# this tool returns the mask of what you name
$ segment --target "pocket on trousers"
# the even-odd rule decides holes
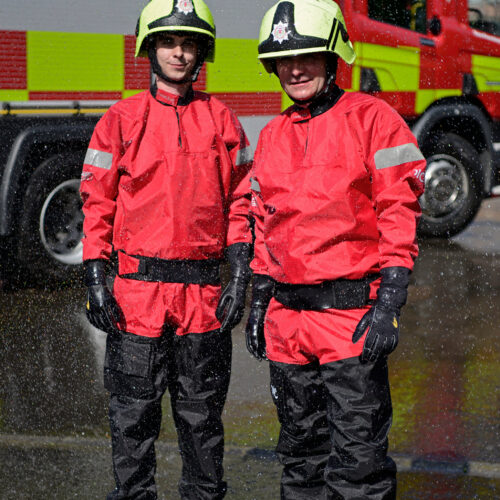
[[[104,366],[104,385],[107,390],[114,394],[140,399],[152,398],[155,392],[152,371],[155,348],[153,343],[142,338],[135,338],[127,334],[116,334],[110,333],[107,337],[106,352]]]

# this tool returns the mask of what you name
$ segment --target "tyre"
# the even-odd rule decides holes
[[[76,152],[54,155],[38,166],[30,178],[24,197],[18,236],[17,258],[20,266],[34,283],[43,285],[67,283],[80,276],[82,259],[83,215],[81,198],[79,194],[80,178],[85,152],[77,153]]]
[[[470,143],[458,135],[451,133],[444,133],[422,150],[427,160],[427,164],[425,176],[425,191],[420,200],[422,211],[422,216],[418,229],[418,235],[428,237],[450,237],[462,231],[472,220],[476,214],[483,198],[483,179],[480,160],[477,152]]]

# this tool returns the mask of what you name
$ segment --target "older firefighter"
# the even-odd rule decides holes
[[[81,193],[84,203],[84,260],[88,290],[87,314],[91,324],[108,332],[104,373],[105,386],[110,392],[110,418],[115,487],[108,499],[156,499],[154,443],[160,431],[162,395],[168,388],[183,464],[179,490],[182,499],[223,499],[227,488],[223,478],[223,428],[221,417],[229,383],[231,356],[231,329],[241,320],[246,286],[250,278],[248,263],[251,241],[248,219],[248,173],[250,166],[248,141],[235,115],[219,100],[191,88],[203,64],[214,60],[215,23],[207,6],[202,0],[153,0],[142,10],[137,27],[136,57],[149,57],[155,77],[151,89],[113,105],[97,124],[83,166]],[[106,267],[113,249],[118,252],[118,273],[111,293],[106,284]],[[233,277],[221,295],[219,265],[225,252]]]
[[[339,6],[331,0],[284,0],[274,5],[265,15],[260,31],[259,56],[267,71],[276,73],[285,92],[296,103],[268,124],[261,132],[252,170],[252,210],[255,221],[255,256],[251,264],[254,274],[251,310],[246,330],[248,351],[257,358],[270,360],[271,390],[281,425],[277,451],[282,465],[281,498],[382,499],[395,498],[396,470],[394,462],[387,456],[388,436],[392,415],[386,356],[397,346],[400,308],[406,303],[408,279],[417,254],[416,229],[420,213],[418,198],[424,190],[420,174],[425,168],[425,161],[410,130],[399,115],[386,103],[365,94],[344,92],[335,83],[339,56],[349,65],[356,59]]]

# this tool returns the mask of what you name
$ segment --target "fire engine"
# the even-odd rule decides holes
[[[19,269],[40,281],[68,279],[77,274],[81,260],[82,216],[78,191],[82,160],[95,123],[112,103],[149,87],[150,78],[148,61],[134,59],[134,25],[146,0],[91,0],[70,2],[55,0],[47,10],[41,2],[18,0],[1,7],[2,20],[0,37],[0,246],[3,253],[2,264]],[[450,237],[460,232],[472,221],[483,199],[499,193],[500,99],[500,0],[339,0],[357,56],[353,67],[340,63],[338,85],[346,90],[368,92],[388,102],[407,120],[427,160],[427,170],[414,173],[425,179],[426,190],[421,199],[423,214],[419,229],[421,236]],[[291,104],[275,76],[269,76],[257,60],[257,37],[262,16],[275,0],[208,0],[217,26],[216,62],[205,66],[195,88],[215,94],[237,112],[254,147],[261,128],[273,117]]]

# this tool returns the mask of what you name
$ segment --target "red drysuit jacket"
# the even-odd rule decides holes
[[[386,267],[401,266],[411,269],[417,253],[416,228],[421,213],[418,198],[423,192],[423,182],[426,163],[408,126],[391,107],[379,99],[361,93],[344,93],[330,109],[312,118],[308,109],[293,106],[269,123],[261,133],[255,155],[252,173],[252,210],[255,220],[255,256],[251,266],[255,273],[268,275],[280,282],[300,284],[315,284],[340,278],[357,279]]]
[[[108,259],[112,249],[121,250],[126,254],[171,259],[220,259],[225,247],[235,243],[252,242],[248,223],[250,150],[247,139],[235,115],[220,101],[204,93],[194,92],[183,98],[158,90],[155,98],[149,90],[119,102],[110,108],[97,124],[88,149],[82,173],[81,194],[84,204],[84,259]],[[119,272],[136,272],[132,267]]]

